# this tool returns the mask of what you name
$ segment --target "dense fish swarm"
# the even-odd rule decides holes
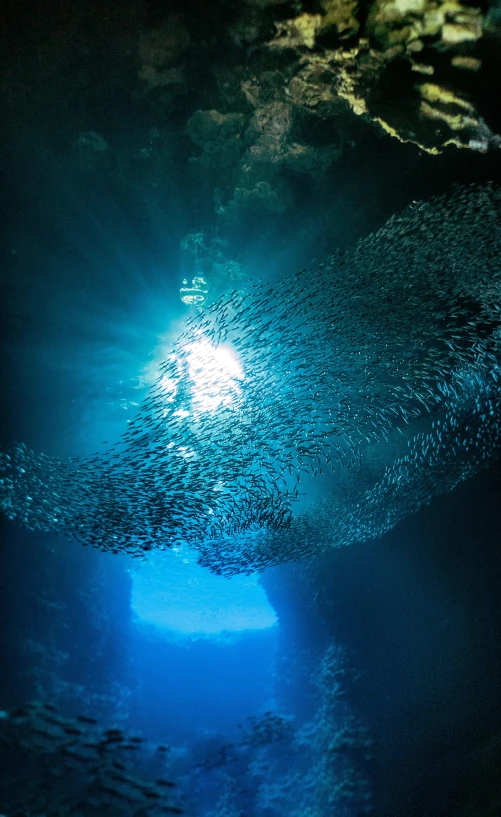
[[[21,444],[0,457],[0,503],[6,515],[33,529],[57,531],[97,547],[141,556],[152,548],[186,542],[199,550],[201,561],[216,572],[231,574],[312,555],[324,549],[380,535],[437,494],[449,490],[499,454],[501,306],[501,191],[489,186],[461,188],[427,203],[416,203],[352,249],[272,284],[257,282],[244,296],[233,291],[189,321],[135,417],[117,444],[88,458],[64,462],[34,453]]]
[[[166,746],[145,747],[141,737],[128,735],[118,728],[103,729],[95,718],[85,715],[71,719],[61,716],[53,705],[43,702],[32,702],[12,712],[0,710],[0,810],[5,817],[42,817],[46,815],[78,815],[82,817],[98,817],[111,814],[121,817],[158,817],[170,814],[182,814],[183,810],[172,802],[173,782],[160,776],[165,764]]]

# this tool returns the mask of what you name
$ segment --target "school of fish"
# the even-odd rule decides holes
[[[230,575],[314,555],[325,549],[380,536],[407,515],[492,462],[499,455],[501,408],[501,191],[493,185],[469,186],[409,208],[351,249],[271,284],[258,281],[243,294],[234,290],[189,320],[160,369],[138,412],[118,441],[89,457],[63,462],[35,452],[20,443],[0,455],[0,508],[11,519],[33,530],[53,531],[99,548],[143,558],[150,549],[185,543],[198,549],[200,561],[214,572]]]
[[[103,729],[96,718],[86,715],[78,715],[72,719],[62,716],[51,703],[35,701],[11,711],[0,710],[0,760],[2,771],[0,779],[0,812],[7,817],[31,817],[35,815],[72,814],[87,817],[112,814],[118,817],[158,817],[169,814],[182,814],[184,810],[171,800],[175,784],[162,774],[170,747],[147,745],[139,735],[130,735],[119,728]]]

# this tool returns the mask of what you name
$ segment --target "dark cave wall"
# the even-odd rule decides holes
[[[499,698],[501,615],[498,599],[501,579],[500,514],[501,467],[496,466],[446,496],[437,499],[380,540],[329,553],[309,562],[283,566],[264,573],[263,584],[280,620],[292,635],[307,644],[312,631],[334,639],[346,649],[356,682],[348,684],[347,692],[354,710],[375,741],[374,781],[378,814],[411,817],[424,814],[442,816],[498,813],[501,797],[497,770],[501,756],[501,706]]]
[[[18,706],[31,699],[48,700],[70,715],[85,708],[103,718],[126,719],[135,688],[134,674],[128,658],[131,580],[121,560],[108,558],[77,543],[19,529],[2,520],[0,556],[0,601],[4,625],[0,633],[0,649],[2,672],[0,684],[1,706],[8,709]]]

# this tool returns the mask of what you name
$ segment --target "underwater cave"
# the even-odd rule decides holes
[[[501,472],[501,136],[498,132],[500,24],[496,5],[309,2],[183,3],[22,0],[3,9],[0,30],[0,200],[2,204],[0,342],[0,817],[157,817],[164,814],[212,817],[493,817],[501,814],[500,504]]]

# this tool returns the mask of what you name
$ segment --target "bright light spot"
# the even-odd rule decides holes
[[[244,375],[241,365],[232,350],[225,346],[214,346],[208,339],[203,338],[185,346],[187,354],[188,375],[193,385],[192,395],[194,412],[207,411],[213,412],[222,406],[227,407],[234,405],[236,399],[241,393],[241,388],[239,382],[243,379]]]
[[[196,563],[196,554],[183,547],[156,554],[133,574],[132,609],[139,622],[152,625],[174,636],[207,636],[215,637],[221,634],[267,629],[277,624],[276,616],[256,576],[234,576],[231,580],[213,575]]]
[[[241,382],[244,378],[244,373],[241,365],[232,349],[226,346],[216,346],[200,333],[199,339],[184,345],[182,356],[171,355],[169,359],[178,368],[175,376],[165,375],[158,380],[166,403],[173,403],[179,396],[181,384],[186,385],[187,380],[191,388],[191,405],[187,405],[186,401],[172,412],[173,417],[184,418],[190,415],[196,416],[204,412],[214,412],[222,407],[235,407],[236,400],[241,394]],[[164,413],[168,416],[168,410]]]

